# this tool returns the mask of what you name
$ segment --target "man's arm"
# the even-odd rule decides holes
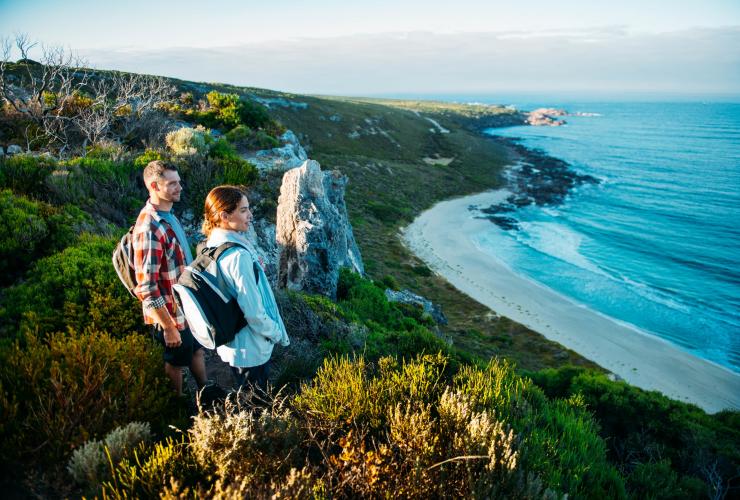
[[[160,268],[164,251],[161,243],[157,236],[155,227],[147,231],[136,232],[133,237],[134,261],[137,283],[135,294],[142,301],[144,308],[163,329],[165,344],[169,347],[178,347],[181,343],[181,338],[176,323],[167,309],[165,301],[159,289],[158,281]]]
[[[175,323],[166,307],[148,308],[148,312],[163,329],[164,335],[164,340],[167,347],[177,347],[182,343],[180,333]]]

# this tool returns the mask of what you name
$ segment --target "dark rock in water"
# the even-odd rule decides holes
[[[505,230],[518,230],[519,228],[518,221],[512,217],[500,216],[490,216],[488,217],[480,217],[486,219],[492,222],[498,226]]]
[[[519,164],[506,172],[507,188],[513,193],[503,202],[483,209],[470,207],[471,211],[477,211],[488,216],[484,217],[505,230],[519,230],[518,220],[510,216],[502,216],[498,214],[511,213],[530,205],[545,206],[555,206],[563,203],[568,194],[575,188],[584,184],[598,184],[599,180],[589,175],[580,174],[571,169],[570,165],[565,161],[549,156],[541,150],[526,148],[513,139],[500,137],[493,137],[496,141],[504,143],[515,151],[519,157]]]

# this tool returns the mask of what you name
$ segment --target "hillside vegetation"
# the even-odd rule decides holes
[[[397,238],[398,229],[436,201],[499,186],[501,171],[513,152],[478,133],[481,127],[518,122],[518,114],[505,108],[402,101],[299,96],[264,90],[101,72],[86,79],[74,70],[68,86],[33,87],[33,77],[44,74],[45,66],[24,62],[3,65],[0,147],[21,143],[28,152],[0,158],[0,216],[6,232],[0,251],[0,407],[0,482],[6,497],[274,497],[307,498],[353,497],[600,498],[719,498],[736,494],[740,467],[740,416],[730,410],[711,416],[696,407],[614,381],[583,358],[490,311],[451,288],[405,250]],[[321,296],[277,290],[279,305],[293,343],[276,351],[272,393],[235,393],[222,405],[197,409],[169,392],[158,345],[150,340],[140,318],[140,306],[119,283],[109,260],[114,246],[145,200],[140,171],[151,159],[168,158],[179,165],[187,193],[176,209],[185,222],[192,223],[210,186],[227,182],[247,185],[255,201],[255,217],[274,218],[280,176],[260,173],[242,157],[246,152],[273,147],[286,129],[292,129],[325,169],[339,169],[350,178],[346,200],[369,276],[341,273],[336,302]],[[420,309],[386,301],[385,288],[407,287],[441,304],[451,322],[442,329]],[[163,94],[143,110],[125,99],[125,82],[147,81]],[[90,115],[96,114],[107,126],[90,135]]]

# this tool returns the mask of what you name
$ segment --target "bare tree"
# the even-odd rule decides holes
[[[84,108],[79,118],[79,124],[88,142],[95,143],[102,138],[118,138],[124,140],[130,140],[132,135],[144,127],[151,126],[150,115],[159,113],[158,106],[171,100],[175,89],[165,78],[135,74],[113,73],[94,78],[90,84],[89,92],[93,100],[92,104]]]
[[[0,101],[4,102],[27,121],[25,132],[28,149],[47,142],[58,147],[60,156],[79,149],[83,155],[87,145],[99,143],[102,139],[128,140],[145,126],[151,126],[153,114],[159,113],[158,105],[170,100],[175,89],[165,78],[115,72],[109,73],[96,72],[86,67],[86,62],[67,49],[42,45],[40,62],[35,63],[29,59],[30,52],[37,44],[24,35],[16,35],[14,45],[22,57],[11,73],[9,63],[13,45],[10,39],[4,38],[0,46],[2,57],[0,64]]]
[[[79,111],[74,101],[86,85],[89,77],[88,71],[81,69],[84,65],[84,60],[72,52],[60,47],[41,46],[41,57],[37,64],[29,58],[30,52],[38,43],[30,41],[26,34],[15,36],[15,46],[23,58],[15,65],[13,75],[9,71],[10,43],[7,39],[3,41],[3,60],[0,66],[0,98],[28,122],[26,129],[27,149],[45,141],[56,143],[60,146],[62,153],[71,145],[73,124]]]

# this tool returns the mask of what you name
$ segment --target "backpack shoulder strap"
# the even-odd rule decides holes
[[[220,256],[225,252],[230,249],[236,247],[240,247],[244,249],[249,253],[251,258],[251,253],[247,247],[238,243],[232,242],[227,242],[222,244],[217,247],[210,248],[206,250],[213,261],[217,261]],[[252,259],[253,261],[253,270],[256,284],[259,284],[259,265],[256,260]]]

